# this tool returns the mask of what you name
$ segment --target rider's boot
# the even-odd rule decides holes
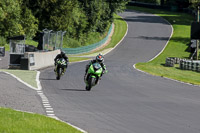
[[[57,69],[57,65],[55,65],[54,71],[55,73]]]

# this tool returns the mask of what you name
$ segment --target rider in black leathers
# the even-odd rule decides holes
[[[65,72],[68,65],[69,60],[68,59],[68,58],[65,53],[64,51],[60,51],[62,52],[56,56],[54,60],[54,64],[56,68],[53,70],[56,71],[57,69],[56,60],[62,58],[64,58],[67,64],[67,66],[63,68],[62,69],[62,74],[61,72],[62,76]]]

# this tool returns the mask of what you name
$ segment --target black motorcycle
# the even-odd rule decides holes
[[[57,59],[56,62],[55,71],[56,75],[56,79],[59,80],[60,80],[61,76],[64,75],[64,70],[66,69],[67,65],[67,63],[65,59],[63,58],[59,58],[61,59]]]

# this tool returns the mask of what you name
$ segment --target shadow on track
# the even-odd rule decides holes
[[[40,78],[40,80],[58,80],[56,78],[52,79],[48,79]]]
[[[79,89],[60,89],[60,90],[73,91],[85,91],[87,90]]]

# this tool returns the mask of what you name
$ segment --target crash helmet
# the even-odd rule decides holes
[[[65,51],[61,51],[61,53],[60,53],[63,57],[65,55]]]
[[[101,63],[104,62],[104,58],[102,54],[100,52],[96,57],[97,62]]]

